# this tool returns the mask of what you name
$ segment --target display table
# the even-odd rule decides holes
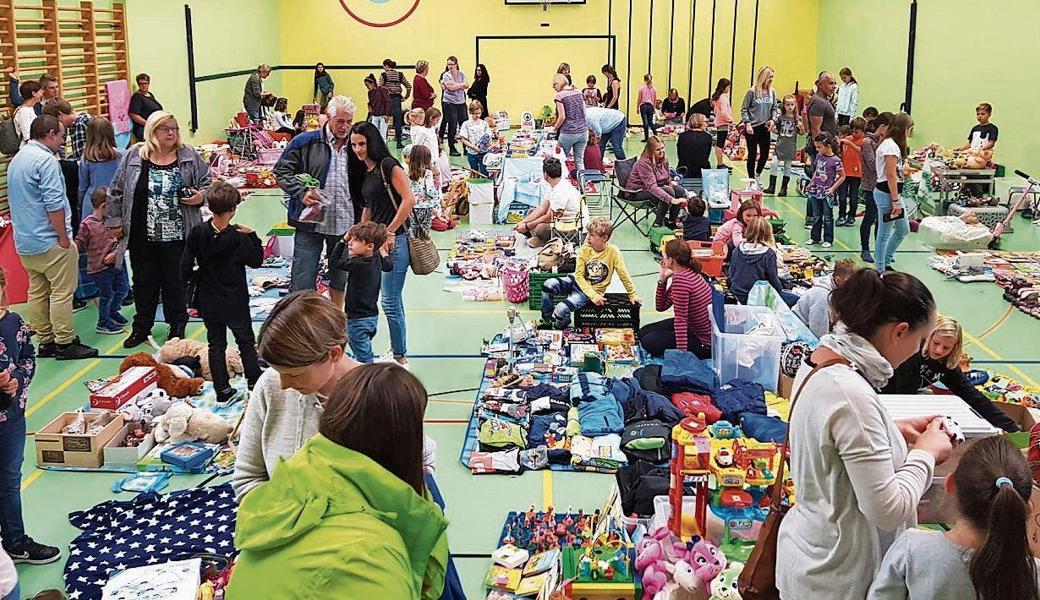
[[[992,169],[952,169],[944,167],[940,164],[933,168],[933,175],[936,177],[940,204],[938,214],[947,214],[949,204],[953,203],[963,186],[968,184],[987,185],[990,195],[995,194],[995,179],[996,171]]]

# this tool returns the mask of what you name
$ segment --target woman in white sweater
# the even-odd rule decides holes
[[[818,598],[864,599],[884,554],[898,532],[916,524],[916,506],[932,480],[935,465],[947,459],[953,447],[938,417],[893,421],[881,403],[876,390],[884,386],[896,367],[916,352],[936,324],[935,302],[925,285],[909,274],[861,270],[832,293],[832,306],[840,322],[801,367],[793,387],[797,391],[805,384],[792,411],[790,436],[791,470],[798,499],[781,525],[778,538],[777,585],[783,600]],[[826,365],[806,380],[817,365]]]
[[[258,352],[270,366],[255,385],[242,425],[232,484],[238,500],[254,488],[268,481],[280,459],[288,459],[310,438],[317,433],[325,402],[341,379],[360,364],[344,353],[347,343],[346,317],[343,310],[313,291],[301,291],[287,296],[278,302],[261,328],[258,338]],[[433,469],[435,445],[426,437],[423,459],[429,473]]]

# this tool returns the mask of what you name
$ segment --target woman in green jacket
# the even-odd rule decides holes
[[[420,381],[401,367],[389,363],[358,366],[342,379],[328,401],[316,434],[289,460],[282,460],[269,481],[242,498],[237,519],[235,544],[241,550],[228,591],[228,600],[354,598],[392,598],[396,600],[426,600],[441,597],[448,558],[447,522],[440,508],[431,500],[423,476],[423,416],[428,396]]]
[[[335,86],[334,82],[323,63],[320,62],[316,64],[314,72],[314,102],[320,104],[321,111],[324,112],[333,94]]]

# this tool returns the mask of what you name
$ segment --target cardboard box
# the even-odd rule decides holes
[[[58,466],[82,468],[100,468],[104,463],[104,448],[124,426],[124,418],[119,414],[98,433],[94,435],[84,435],[63,434],[62,429],[74,421],[81,413],[63,413],[35,434],[37,466]],[[82,413],[87,418],[88,424],[104,413]]]
[[[779,375],[779,380],[776,394],[777,396],[788,400],[792,399],[794,379],[781,372]]]
[[[91,409],[116,410],[139,395],[148,393],[157,388],[158,371],[153,367],[136,366],[128,369],[117,378],[100,390],[91,394],[90,399]]]
[[[1014,433],[1004,433],[1004,436],[1016,446],[1024,452],[1028,450],[1030,430],[1037,422],[1040,417],[1040,411],[1021,405],[1002,402],[994,402],[995,405],[1002,410],[1005,414],[1019,425],[1021,431]]]
[[[123,467],[134,466],[149,453],[155,444],[154,435],[150,430],[146,435],[139,446],[133,447],[124,446],[125,439],[131,428],[131,423],[126,423],[112,438],[105,446],[103,450],[103,464],[108,467]]]

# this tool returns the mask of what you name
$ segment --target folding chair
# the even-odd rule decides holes
[[[611,184],[611,216],[613,220],[613,225],[615,229],[626,220],[632,223],[643,236],[649,236],[649,227],[641,227],[640,223],[648,219],[653,212],[656,205],[656,199],[645,190],[633,190],[627,188],[627,182],[638,157],[634,157],[624,160],[615,161]],[[616,205],[620,213],[615,218],[612,211]]]
[[[585,198],[589,200],[588,205],[590,215],[597,216],[607,216],[610,212],[610,203],[608,187],[610,180],[604,173],[598,170],[590,169],[578,170],[576,175],[580,190]],[[597,191],[594,193],[588,193],[588,184],[594,184]],[[594,203],[591,199],[595,198]]]
[[[550,223],[551,235],[560,239],[567,243],[573,243],[575,248],[579,247],[584,243],[585,235],[585,226],[588,216],[588,208],[585,197],[583,195],[580,201],[579,210],[574,219],[568,220],[554,218]]]

